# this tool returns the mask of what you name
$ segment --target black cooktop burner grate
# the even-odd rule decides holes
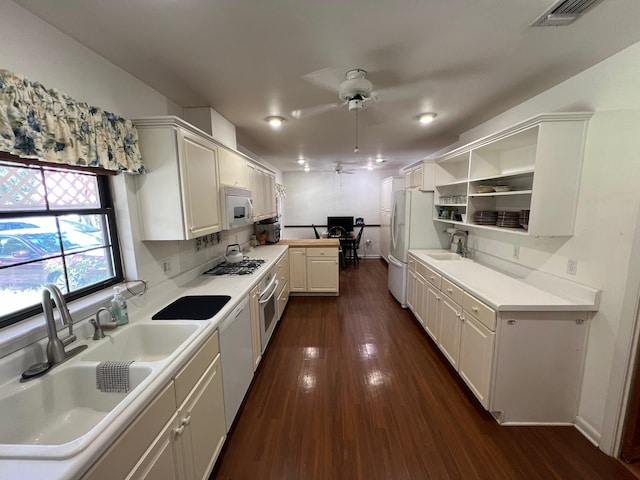
[[[206,275],[213,275],[220,276],[224,275],[228,276],[251,275],[266,261],[262,259],[247,259],[240,262],[232,263],[224,262],[209,270],[203,273]]]

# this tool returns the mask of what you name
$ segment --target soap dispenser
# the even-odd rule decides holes
[[[126,300],[122,294],[122,286],[114,286],[114,294],[113,298],[111,302],[113,315],[114,315],[116,324],[120,326],[128,323],[128,313]]]

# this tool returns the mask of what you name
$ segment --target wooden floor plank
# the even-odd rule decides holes
[[[400,307],[387,290],[387,269],[383,261],[362,259],[358,268],[340,271],[340,297],[292,297],[259,368],[241,411],[211,478],[220,480],[301,479],[389,479],[400,480],[431,479],[486,479],[499,480],[636,479],[620,462],[602,453],[572,427],[501,427],[479,404],[411,314]]]

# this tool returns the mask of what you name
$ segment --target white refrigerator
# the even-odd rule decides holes
[[[407,288],[407,258],[409,249],[434,249],[447,248],[449,241],[449,235],[443,232],[445,226],[433,221],[434,211],[434,193],[415,190],[401,190],[394,192],[392,205],[390,225],[390,252],[388,260],[388,288],[404,309],[406,308]]]

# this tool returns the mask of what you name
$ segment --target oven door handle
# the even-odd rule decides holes
[[[264,293],[262,293],[259,299],[259,304],[264,304],[271,300],[271,299],[275,293],[276,290],[279,283],[276,277],[274,277],[274,278],[270,283],[265,289]]]

